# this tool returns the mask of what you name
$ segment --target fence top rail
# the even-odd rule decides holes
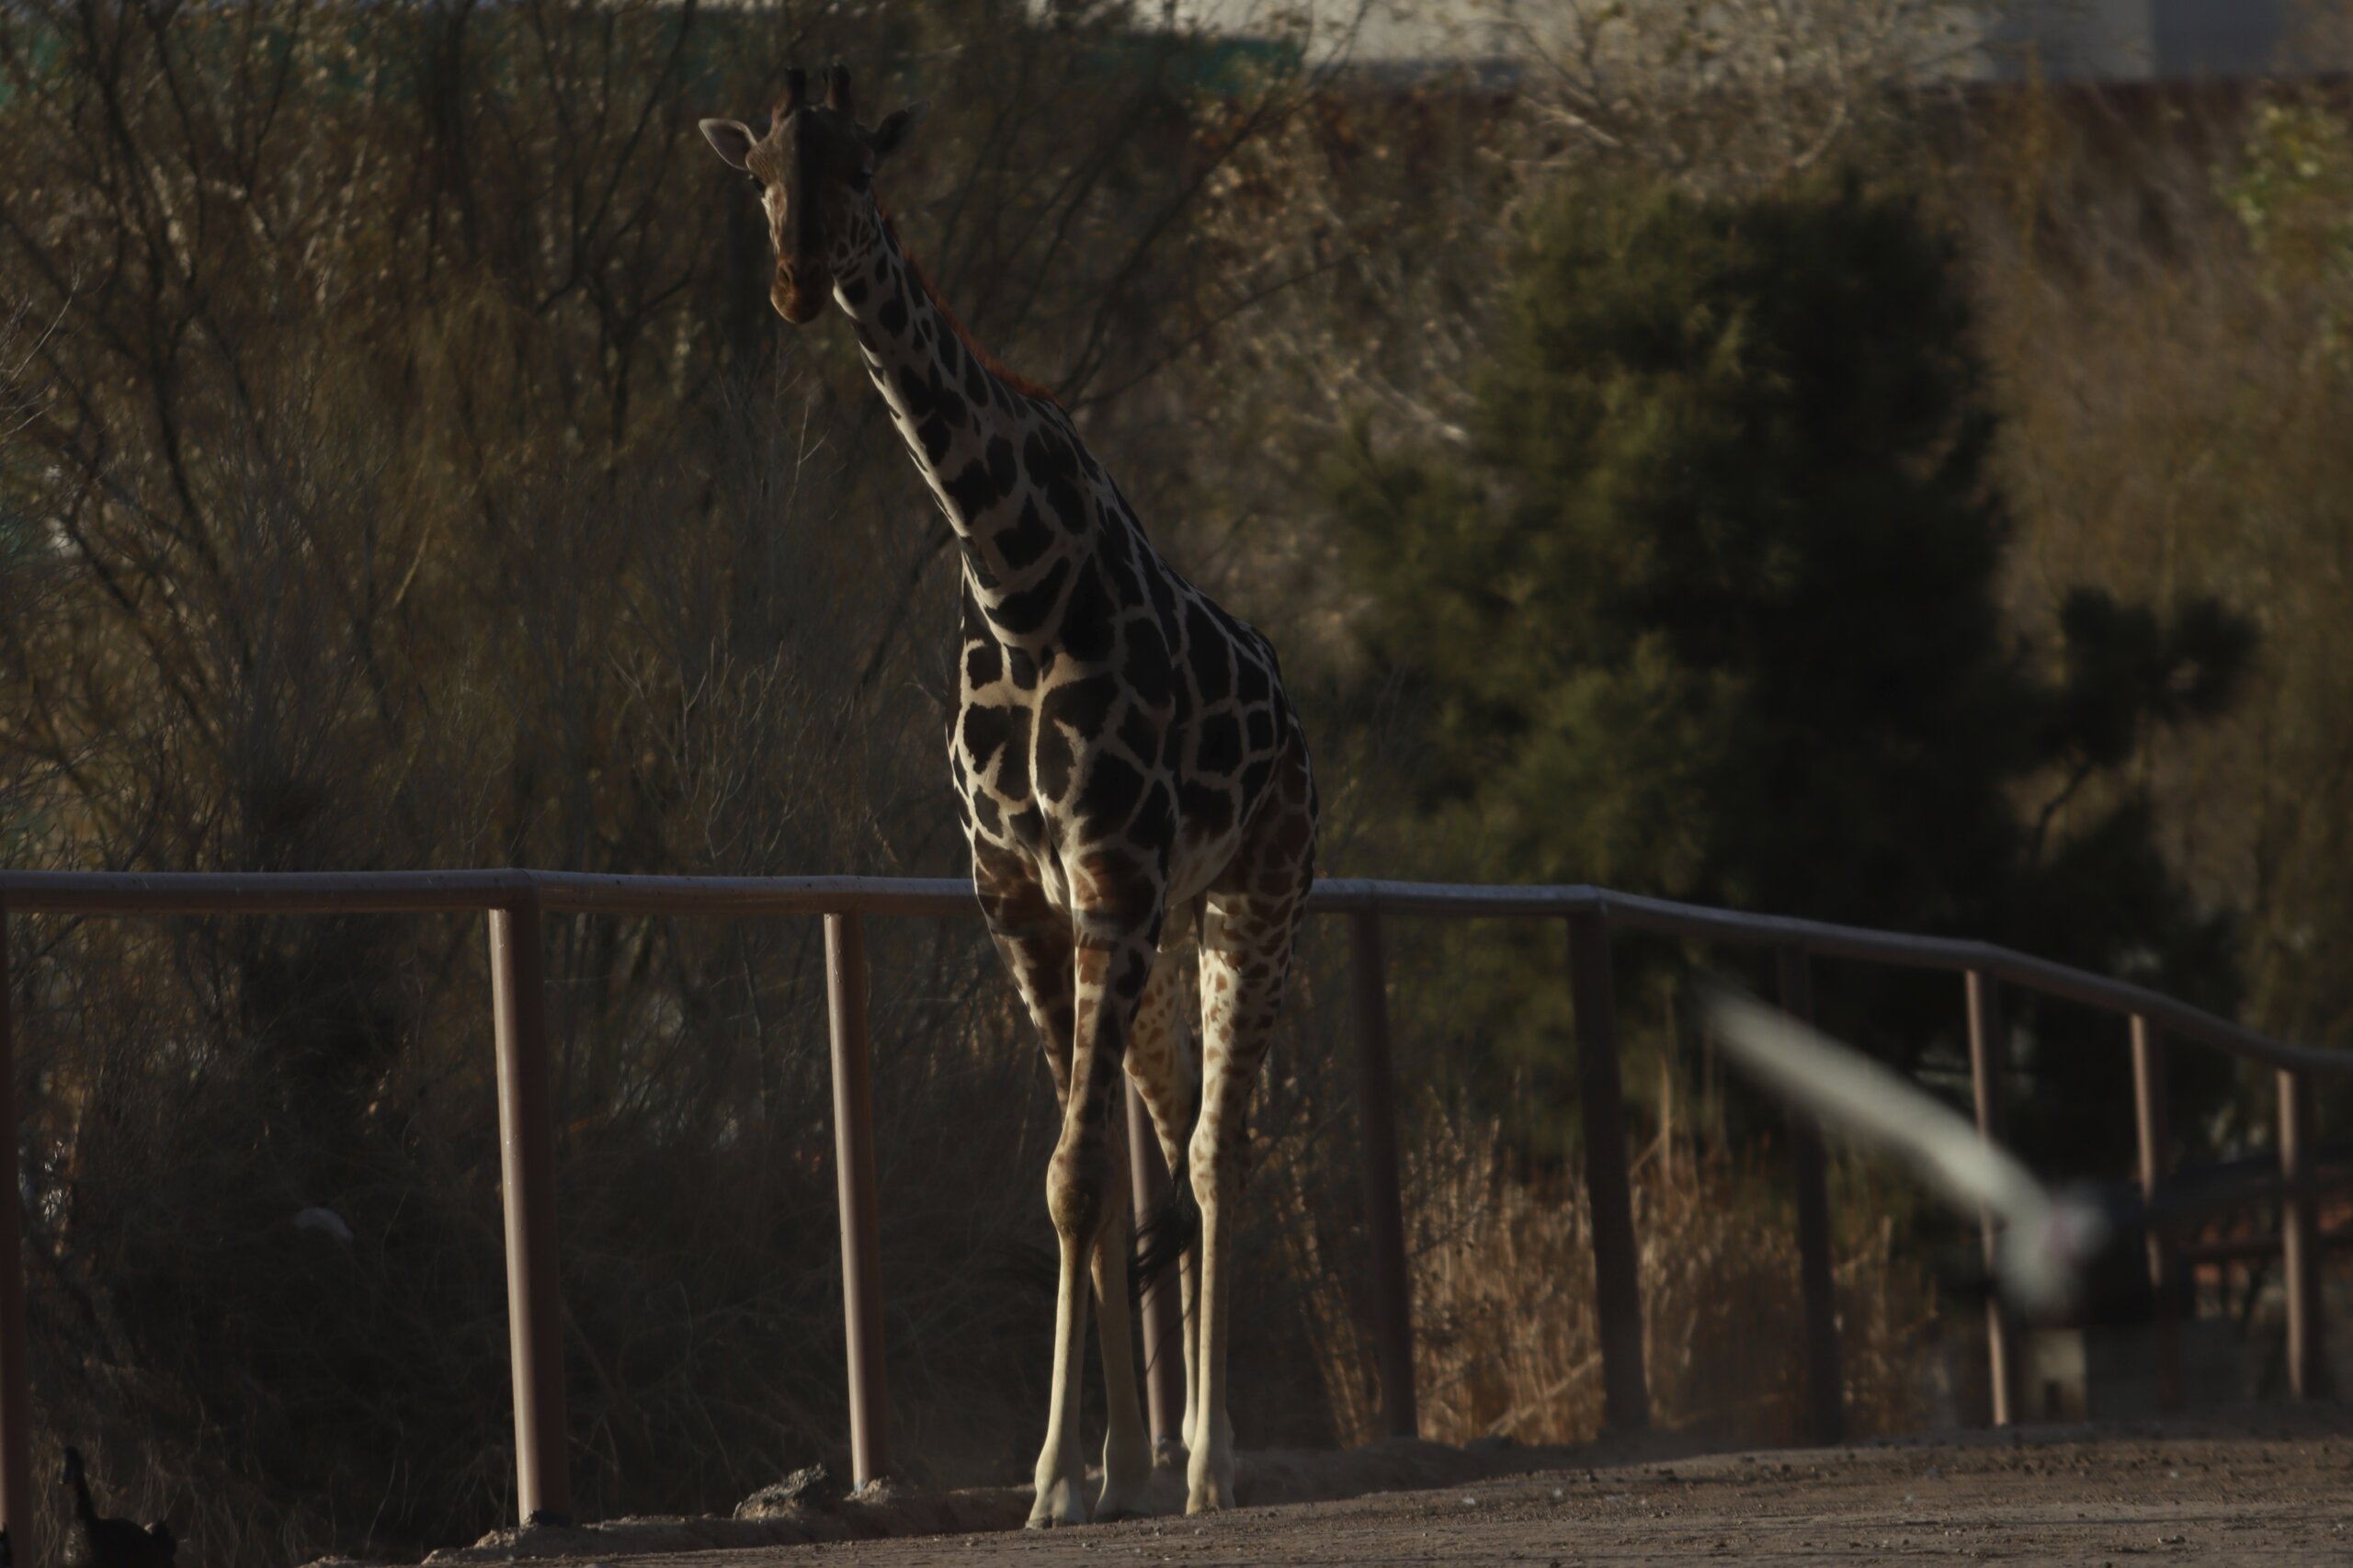
[[[745,917],[845,913],[953,915],[978,912],[971,884],[964,880],[857,876],[730,877],[617,875],[500,869],[443,870],[256,873],[0,870],[0,905],[16,912],[129,915],[278,915],[483,911],[535,899],[546,912],[629,915]],[[2353,1052],[2295,1047],[2144,987],[1979,941],[1905,934],[1790,917],[1733,912],[1592,887],[1455,884],[1328,877],[1317,881],[1308,902],[1312,912],[1504,918],[1592,914],[1628,928],[1745,945],[1793,948],[1820,956],[1944,971],[1980,971],[2038,992],[2118,1013],[2141,1015],[2168,1033],[2290,1071],[2353,1072]]]
[[[1598,914],[1617,926],[1746,945],[1797,949],[1811,954],[1900,967],[1953,971],[1979,971],[2042,994],[2120,1014],[2143,1016],[2167,1033],[2285,1070],[2336,1074],[2353,1072],[2353,1052],[2294,1046],[2148,988],[1977,940],[1905,934],[1792,917],[1733,912],[1583,885],[1540,887],[1458,885],[1333,878],[1317,882],[1312,908],[1443,916]]]
[[[969,881],[860,876],[721,877],[616,875],[499,869],[444,870],[254,873],[0,870],[0,902],[15,912],[133,915],[292,915],[337,913],[471,912],[504,907],[535,897],[546,912],[717,917],[845,913],[954,915],[978,912]]]

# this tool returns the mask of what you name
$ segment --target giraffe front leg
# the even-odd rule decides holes
[[[1027,1527],[1040,1528],[1086,1523],[1083,1451],[1079,1440],[1078,1376],[1083,1359],[1087,1312],[1087,1274],[1078,1256],[1079,1247],[1064,1237],[1057,1291],[1053,1367],[1048,1428],[1033,1475],[1034,1501]]]
[[[1191,1176],[1201,1215],[1194,1326],[1195,1349],[1188,1403],[1188,1514],[1215,1511],[1234,1506],[1233,1435],[1226,1403],[1226,1351],[1230,1327],[1232,1240],[1241,1182],[1241,1140],[1227,1131],[1238,1131],[1250,1087],[1245,1079],[1237,1085],[1212,1062],[1202,1115],[1191,1146]]]
[[[1074,940],[1068,917],[1051,903],[1028,861],[990,850],[974,844],[974,887],[992,935],[1038,1029],[1064,1119],[1063,1134],[1048,1174],[1049,1205],[1056,1213],[1062,1256],[1056,1300],[1054,1402],[1036,1473],[1036,1497],[1029,1524],[1033,1528],[1085,1522],[1084,1460],[1077,1445],[1077,1412],[1063,1396],[1076,1382],[1060,1370],[1084,1353],[1087,1278],[1077,1242],[1062,1225],[1057,1196],[1078,1110],[1074,1088],[1075,1029],[1074,976]]]
[[[1110,938],[1083,933],[1073,961],[1075,1009],[1074,1045],[1063,1102],[1063,1125],[1047,1177],[1048,1206],[1060,1245],[1055,1345],[1048,1429],[1035,1471],[1036,1498],[1029,1523],[1033,1527],[1085,1522],[1084,1457],[1080,1443],[1080,1400],[1090,1274],[1115,1180],[1126,1175],[1112,1169],[1114,1112],[1125,1112],[1117,1094],[1126,1038],[1149,968],[1154,946],[1146,935]],[[1149,1459],[1134,1399],[1133,1369],[1126,1352],[1125,1267],[1122,1254],[1116,1313],[1121,1339],[1117,1369],[1126,1372],[1125,1410],[1132,1431],[1119,1440]]]
[[[1106,1386],[1107,1431],[1103,1454],[1103,1484],[1092,1516],[1096,1523],[1142,1517],[1150,1512],[1147,1494],[1153,1463],[1150,1437],[1138,1396],[1138,1381],[1133,1362],[1130,1295],[1130,1208],[1120,1176],[1127,1167],[1124,1107],[1116,1104],[1109,1112],[1108,1166],[1112,1174],[1092,1258],[1094,1296],[1097,1317],[1097,1336]]]
[[[1101,1117],[1089,1114],[1085,1061],[1066,1058],[1056,1076],[1063,1113],[1063,1129],[1049,1167],[1046,1195],[1059,1245],[1054,1344],[1047,1429],[1034,1471],[1034,1502],[1027,1526],[1037,1528],[1087,1522],[1079,1402],[1087,1319],[1089,1281],[1088,1255],[1092,1252],[1105,1186],[1098,1174],[1105,1158]]]

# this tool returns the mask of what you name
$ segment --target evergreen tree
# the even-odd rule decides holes
[[[1574,188],[1531,222],[1519,248],[1467,462],[1381,452],[1359,438],[1334,486],[1374,662],[1412,693],[1428,742],[1421,815],[1456,875],[1592,883],[1711,903],[1897,928],[1983,936],[2228,1005],[2228,926],[2195,911],[2152,844],[2144,802],[2121,772],[2147,724],[2185,722],[2222,707],[2253,644],[2246,622],[2202,600],[2165,615],[2078,591],[2062,617],[2064,646],[2037,653],[2005,633],[1996,592],[2006,527],[1952,255],[1908,199],[1856,183],[1716,204],[1654,185],[1608,179]],[[1900,1056],[1918,1050],[1924,1031],[1878,987],[1875,1006],[1848,1016]],[[1552,1057],[1565,1037],[1556,1007],[1522,997],[1502,1031]],[[2062,1094],[2094,1084],[2048,1051],[2034,1070]]]

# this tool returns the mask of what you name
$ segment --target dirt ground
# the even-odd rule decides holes
[[[1129,1562],[1186,1564],[1495,1562],[1543,1565],[1740,1562],[1883,1564],[1977,1560],[2094,1566],[2169,1556],[2211,1564],[2353,1563],[2353,1419],[2335,1406],[2310,1411],[2113,1428],[2049,1427],[1836,1449],[1668,1455],[1671,1441],[1588,1454],[1591,1463],[1559,1464],[1571,1450],[1462,1453],[1428,1445],[1402,1445],[1393,1461],[1472,1471],[1545,1461],[1544,1471],[1347,1499],[1250,1506],[1204,1520],[1174,1517],[1040,1533],[972,1526],[959,1533],[626,1557],[628,1568],[772,1568],[820,1562],[836,1568],[918,1568],[938,1563],[1003,1562],[1012,1568]],[[1347,1480],[1266,1473],[1262,1485],[1345,1486]],[[574,1568],[620,1561],[617,1552],[540,1558]]]

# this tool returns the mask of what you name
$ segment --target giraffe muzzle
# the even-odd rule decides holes
[[[772,306],[789,323],[796,325],[804,324],[817,316],[824,308],[826,292],[825,289],[807,286],[801,281],[804,278],[814,279],[823,269],[800,269],[779,264],[772,283],[770,294]]]

